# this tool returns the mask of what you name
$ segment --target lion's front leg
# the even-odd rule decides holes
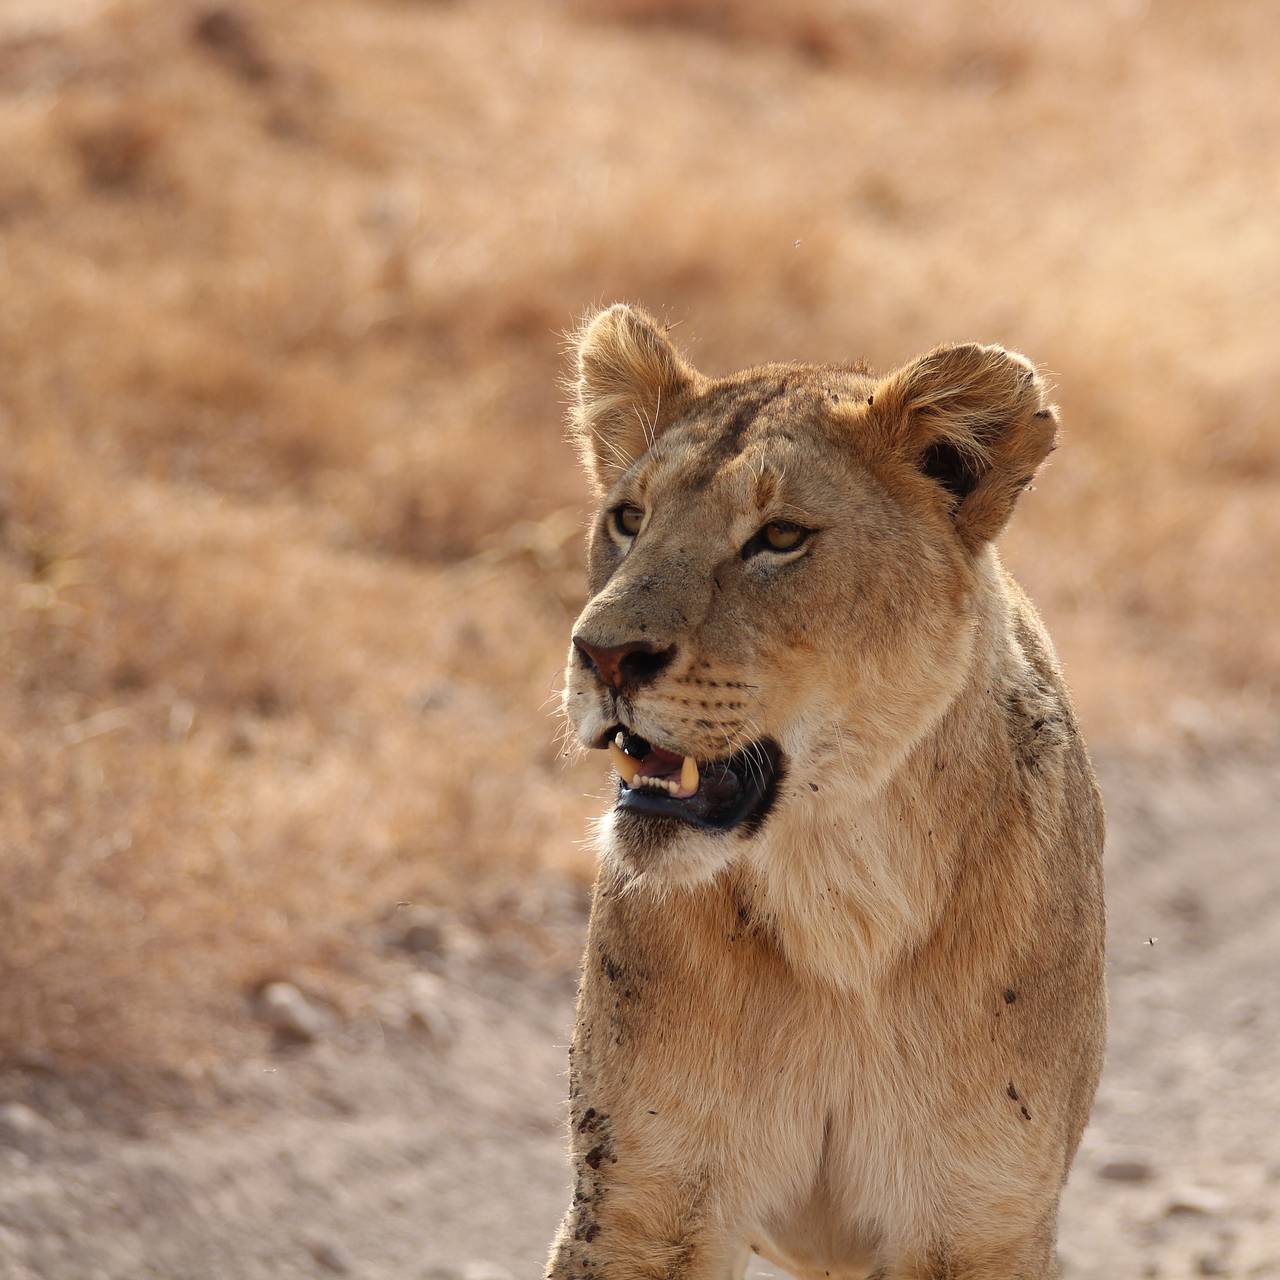
[[[748,1242],[738,1235],[741,1161],[734,1158],[744,1138],[741,1115],[758,1110],[726,1095],[734,1075],[727,1057],[732,1051],[706,1030],[696,1006],[683,997],[691,982],[672,975],[637,945],[624,946],[621,927],[598,899],[594,913],[570,1058],[570,1132],[574,1185],[572,1200],[551,1251],[548,1280],[735,1280],[745,1269]]]
[[[747,1257],[745,1245],[732,1239],[719,1190],[720,1181],[707,1167],[694,1174],[672,1159],[681,1146],[678,1136],[665,1131],[658,1116],[644,1113],[650,1125],[637,1127],[633,1120],[618,1124],[606,1106],[597,1107],[582,1098],[575,1075],[572,1106],[574,1188],[572,1200],[552,1249],[546,1274],[549,1280],[734,1280],[742,1275]]]
[[[589,1190],[584,1196],[580,1182],[553,1246],[546,1273],[547,1280],[740,1280],[749,1254],[744,1246],[731,1244],[722,1228],[710,1224],[677,1187],[654,1185],[641,1194],[636,1188],[608,1188],[596,1199]]]

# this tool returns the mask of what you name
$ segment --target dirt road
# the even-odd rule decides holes
[[[269,1280],[346,1275],[371,1280],[492,1280],[536,1276],[566,1193],[561,1131],[564,1050],[572,1001],[573,973],[535,973],[515,955],[462,947],[424,987],[434,1004],[433,1033],[373,1017],[257,1062],[243,1062],[195,1090],[200,1105],[171,1106],[29,1069],[2,1082],[8,1103],[0,1115],[0,1276],[7,1280]],[[1070,1277],[1280,1276],[1280,1075],[1265,1047],[1280,1044],[1280,876],[1276,863],[1280,795],[1275,759],[1217,757],[1179,766],[1102,761],[1111,824],[1110,867],[1112,1029],[1107,1074],[1063,1210],[1062,1247]],[[557,890],[550,925],[575,947],[584,920]]]

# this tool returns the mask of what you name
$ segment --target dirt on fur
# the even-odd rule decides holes
[[[537,1275],[568,1188],[563,1136],[565,1051],[575,982],[570,957],[583,939],[585,897],[560,881],[532,886],[552,963],[447,929],[387,988],[378,1015],[332,1030],[310,1045],[288,1044],[154,1101],[92,1077],[45,1076],[30,1068],[5,1078],[0,1116],[0,1276],[7,1280],[287,1280],[342,1275],[371,1280],[496,1280]],[[1280,884],[1274,872],[1280,800],[1275,784],[1280,756],[1226,755],[1159,763],[1123,757],[1099,761],[1111,824],[1109,851],[1111,1032],[1108,1068],[1066,1196],[1061,1241],[1068,1278],[1280,1277],[1280,1079],[1264,1046],[1280,1044],[1280,1011],[1273,997],[1280,960]]]

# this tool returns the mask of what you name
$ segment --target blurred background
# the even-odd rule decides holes
[[[1001,341],[1042,363],[1063,410],[1062,446],[1015,519],[1004,553],[1047,617],[1075,692],[1110,807],[1113,1030],[1107,1075],[1063,1213],[1068,1276],[1280,1276],[1280,1008],[1280,731],[1280,233],[1280,24],[1268,0],[1083,0],[1073,3],[708,0],[0,0],[0,1278],[299,1277],[496,1280],[535,1275],[564,1201],[562,1066],[592,868],[581,838],[607,787],[601,761],[562,759],[555,695],[570,622],[579,609],[586,491],[562,437],[563,334],[591,304],[637,300],[665,319],[692,361],[712,374],[771,359],[866,360],[883,369],[943,340]]]

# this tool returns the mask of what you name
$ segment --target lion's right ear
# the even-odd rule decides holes
[[[996,537],[1009,519],[1017,499],[1054,446],[1058,418],[1035,366],[1023,356],[994,345],[967,344],[939,347],[882,380],[870,400],[868,412],[881,438],[898,454],[938,484],[952,504],[957,533],[973,549]]]
[[[571,411],[571,434],[588,475],[599,493],[606,492],[672,421],[672,410],[699,379],[649,316],[624,304],[616,304],[589,317],[575,334],[576,374],[571,386],[576,400]]]

